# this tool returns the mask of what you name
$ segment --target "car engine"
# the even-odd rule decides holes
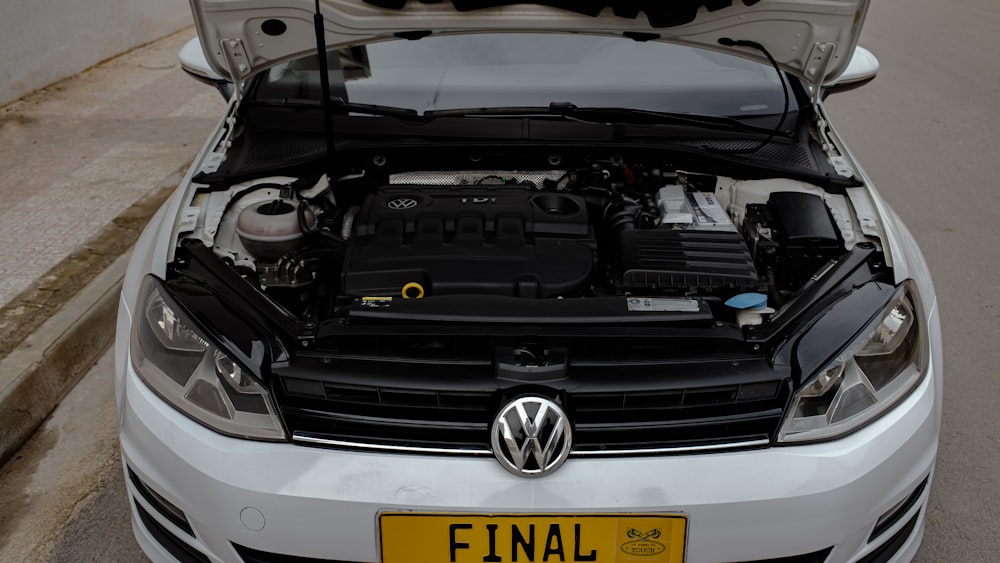
[[[588,286],[594,266],[594,234],[583,198],[571,194],[538,192],[523,186],[445,186],[389,185],[367,197],[357,216],[344,263],[343,292],[349,296],[400,295],[407,284],[417,284],[428,294],[483,294],[538,298],[577,294]]]
[[[766,295],[769,307],[779,305],[831,261],[845,253],[850,242],[861,239],[844,198],[808,184],[783,179],[746,181],[632,163],[615,156],[570,169],[366,172],[338,179],[336,191],[322,178],[271,177],[207,191],[194,200],[200,217],[185,236],[201,240],[263,293],[299,318],[328,318],[347,304],[391,298],[414,299],[460,295],[533,299],[580,299],[617,296],[696,298],[716,308],[734,296],[750,293]]]

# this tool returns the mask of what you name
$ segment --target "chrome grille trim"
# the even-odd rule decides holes
[[[577,451],[571,452],[570,457],[599,457],[622,456],[631,456],[647,454],[671,454],[694,453],[706,451],[711,451],[758,448],[770,445],[770,440],[766,438],[755,439],[721,444],[714,444],[690,446],[682,446],[655,448],[610,450],[591,451]]]
[[[401,453],[461,455],[476,456],[493,456],[492,450],[487,449],[422,447],[347,441],[327,438],[311,433],[297,431],[293,433],[293,442],[343,448]],[[770,440],[763,438],[720,444],[634,449],[614,449],[595,451],[572,451],[570,457],[583,458],[644,455],[679,454],[713,451],[758,448],[770,445]]]
[[[299,442],[320,445],[353,449],[394,452],[460,455],[492,456],[492,451],[488,449],[422,447],[388,444],[382,444],[363,442],[353,442],[326,438],[321,436],[305,432],[295,431],[292,436],[293,442]]]

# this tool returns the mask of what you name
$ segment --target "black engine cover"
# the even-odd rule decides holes
[[[587,284],[594,264],[594,242],[584,199],[571,195],[538,192],[519,186],[440,186],[395,185],[384,187],[366,200],[356,219],[344,266],[344,293],[353,296],[400,296],[404,285],[413,282],[419,283],[428,295],[459,294],[484,294],[526,297],[547,297],[574,292]]]
[[[733,231],[648,229],[623,231],[619,236],[623,287],[629,291],[655,290],[691,294],[711,293],[721,290],[730,291],[765,291],[767,286],[758,277],[745,242],[741,235]]]

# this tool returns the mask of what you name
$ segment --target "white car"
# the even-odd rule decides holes
[[[874,78],[878,61],[856,45],[868,0],[191,0],[200,41],[181,53],[185,69],[218,86],[230,99],[228,110],[184,180],[138,240],[123,287],[116,350],[116,387],[122,456],[136,539],[153,561],[524,562],[873,562],[910,560],[920,543],[938,443],[943,377],[939,311],[928,268],[910,234],[888,207],[830,124],[821,100]]]

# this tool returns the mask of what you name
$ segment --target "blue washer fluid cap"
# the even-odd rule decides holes
[[[743,310],[748,309],[759,309],[767,307],[767,295],[759,293],[745,293],[734,296],[724,303],[730,307]]]

